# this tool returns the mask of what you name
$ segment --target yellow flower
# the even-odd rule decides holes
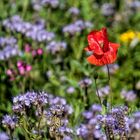
[[[120,40],[123,42],[129,42],[135,38],[136,37],[136,33],[133,31],[130,30],[126,32],[121,34],[120,36]]]
[[[140,41],[140,32],[135,33],[137,34],[137,37]]]

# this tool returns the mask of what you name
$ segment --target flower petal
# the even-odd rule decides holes
[[[120,44],[109,42],[109,47],[114,48],[112,49],[117,50],[120,46]]]
[[[99,43],[97,39],[99,39],[97,38],[101,36],[98,35],[96,38],[96,33],[99,33],[96,31],[92,31],[88,36],[88,40],[89,46],[94,52],[95,53],[99,55],[102,55],[103,53],[102,48],[101,48]],[[101,39],[102,38],[100,38],[100,39]]]
[[[101,60],[101,58],[97,58],[93,55],[92,55],[88,57],[87,60],[89,63],[95,65],[100,66],[104,65]],[[100,57],[102,57],[101,55]]]
[[[92,49],[88,46],[85,48],[83,49],[86,51],[92,51]]]
[[[109,52],[105,53],[102,59],[102,61],[106,62],[104,63],[106,64],[110,64],[116,61],[117,57],[117,51],[107,51]]]

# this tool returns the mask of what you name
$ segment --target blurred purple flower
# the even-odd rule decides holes
[[[67,88],[66,92],[69,94],[73,94],[75,92],[75,88],[71,86]]]
[[[0,132],[0,140],[10,140],[9,136],[4,132]]]
[[[2,120],[2,124],[6,127],[10,128],[11,129],[15,129],[15,128],[17,124],[18,120],[16,116],[5,115]]]
[[[106,87],[103,87],[98,90],[100,98],[101,97],[103,97],[109,95],[110,91],[110,87],[108,86],[104,86]]]
[[[127,91],[124,89],[121,91],[121,97],[127,101],[134,101],[136,98],[136,94],[133,90]]]
[[[46,47],[47,51],[51,53],[51,54],[55,54],[60,52],[64,52],[62,51],[66,50],[67,46],[68,45],[64,42],[59,42],[53,41],[49,43]]]
[[[105,16],[113,16],[115,13],[115,6],[111,3],[104,3],[101,8],[101,13]]]
[[[75,7],[72,7],[68,10],[69,14],[74,15],[79,15],[80,11],[79,9]]]
[[[64,26],[62,31],[64,31],[62,32],[70,35],[76,35],[74,34],[79,33],[86,28],[91,28],[92,25],[93,24],[87,21],[85,22],[82,20],[79,20],[75,21],[75,22],[68,25]]]
[[[110,64],[108,65],[110,74],[112,74],[117,73],[115,72],[119,69],[119,65],[117,64]],[[107,69],[106,65],[105,67],[104,65],[102,69],[106,74],[108,72]]]
[[[78,83],[80,87],[84,88],[90,86],[92,84],[92,80],[88,78],[85,78],[80,81],[78,82],[80,83]]]

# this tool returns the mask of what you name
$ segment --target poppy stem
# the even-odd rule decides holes
[[[96,79],[95,80],[95,86],[98,98],[101,106],[102,106],[101,98],[100,98],[98,89]]]
[[[85,90],[85,95],[84,95],[85,97],[84,101],[85,99],[85,109],[88,109],[89,104],[88,91],[88,87],[86,85]]]
[[[110,81],[110,74],[109,67],[110,66],[106,65],[107,67],[108,77],[108,81]]]
[[[108,73],[108,84],[110,86],[110,90],[111,90],[111,85],[110,85],[110,70],[109,70],[109,66],[108,65],[106,65],[107,66],[107,73]],[[110,105],[111,105],[111,109],[112,109],[113,96],[112,96],[112,93],[110,94]],[[111,91],[110,92],[111,92]]]

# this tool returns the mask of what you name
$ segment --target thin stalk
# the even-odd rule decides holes
[[[98,98],[101,106],[102,106],[101,98],[100,98],[98,89],[96,81],[96,78],[95,80],[95,86]]]
[[[85,90],[85,95],[84,93],[85,99],[85,109],[88,109],[89,104],[88,91],[88,87],[86,85]]]
[[[113,98],[111,88],[110,80],[111,80],[110,76],[110,72],[108,64],[107,66],[106,64],[108,76],[108,84],[110,88],[110,105],[112,110]]]
[[[109,67],[110,66],[106,65],[107,67],[108,79],[108,83],[110,80],[110,74]]]

